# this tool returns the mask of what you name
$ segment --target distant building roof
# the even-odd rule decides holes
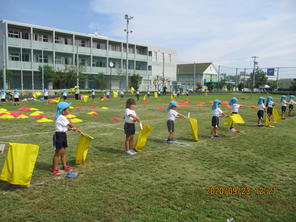
[[[195,69],[195,73],[204,73],[209,66],[213,64],[210,62],[208,63],[202,63],[182,64],[178,64],[177,67],[177,74],[193,74],[193,73]],[[195,68],[194,66],[195,64]]]

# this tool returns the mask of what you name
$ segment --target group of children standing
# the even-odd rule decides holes
[[[6,96],[8,93],[9,97],[8,100],[11,101],[13,101],[14,105],[19,105],[20,103],[20,102],[19,98],[20,94],[18,90],[19,89],[14,89],[13,92],[9,92],[7,93],[6,90],[2,89],[1,92],[0,99],[1,97],[1,102],[6,102]]]

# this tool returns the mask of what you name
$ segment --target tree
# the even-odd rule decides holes
[[[290,89],[293,91],[296,91],[296,79],[294,79],[291,83]]]
[[[202,89],[203,86],[202,85],[200,82],[196,82],[196,89],[197,91]]]
[[[207,86],[209,91],[211,92],[214,88],[214,84],[211,80],[210,82],[206,83],[206,87]]]
[[[156,90],[160,90],[159,89],[160,86],[162,81],[161,76],[157,75],[156,76],[153,80],[153,84]]]
[[[229,84],[231,83],[227,84],[227,90],[229,91],[233,91],[234,86],[232,85],[234,84]]]
[[[271,86],[270,87],[270,91],[271,89],[272,91],[276,89],[277,87],[277,81],[275,80],[268,80],[267,85]]]
[[[244,87],[245,89],[245,84],[242,82],[241,81],[238,85],[238,90],[241,91]]]
[[[107,87],[107,81],[106,81],[104,73],[99,73],[96,80],[97,80],[98,89],[106,89]]]
[[[259,86],[267,84],[268,77],[267,79],[266,74],[263,70],[257,68],[255,71],[255,88],[258,88]],[[254,76],[252,72],[250,78],[248,81],[248,85],[251,89],[253,86],[253,80]]]
[[[223,88],[226,84],[226,80],[225,79],[221,79],[217,86],[219,89],[223,89]]]
[[[138,89],[140,84],[141,84],[142,78],[139,74],[132,74],[134,75],[130,76],[129,81],[130,79],[130,87],[132,87],[137,90]]]
[[[51,82],[53,82],[55,78],[56,73],[53,67],[48,65],[44,65],[43,67],[44,77],[44,85],[46,89],[48,87],[48,83]],[[41,73],[42,73],[42,66],[38,66],[40,67],[38,68]]]
[[[67,67],[65,70],[61,71],[57,71],[55,76],[54,77],[54,88],[60,89],[65,88],[70,88],[74,87],[76,83],[77,75],[76,70],[71,67]]]

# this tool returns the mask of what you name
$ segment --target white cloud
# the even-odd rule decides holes
[[[251,0],[247,1],[243,0],[203,0],[148,0],[144,1],[140,0],[92,0],[90,5],[92,9],[100,15],[105,16],[109,16],[113,19],[104,34],[111,36],[118,36],[124,39],[124,34],[123,30],[125,25],[124,14],[127,13],[135,17],[131,22],[131,28],[135,31],[131,36],[131,41],[137,42],[150,45],[154,45],[176,49],[178,54],[178,62],[191,62],[195,60],[202,62],[208,61],[212,61],[218,64],[242,66],[250,66],[251,62],[250,56],[255,55],[259,55],[265,65],[273,65],[277,66],[284,65],[292,65],[296,66],[296,49],[295,45],[296,25],[296,3],[292,0]],[[287,58],[287,60],[275,60],[276,57]],[[95,27],[95,23],[90,26]],[[290,58],[295,58],[294,62]]]

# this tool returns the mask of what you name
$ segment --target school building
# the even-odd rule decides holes
[[[104,74],[107,84],[107,88],[118,89],[125,89],[126,85],[126,42],[109,38],[95,34],[86,34],[18,22],[5,20],[0,20],[0,88],[12,89],[17,88],[21,90],[39,90],[45,87],[50,89],[54,87],[52,82],[46,83],[44,80],[44,71],[41,67],[48,65],[53,67],[55,71],[64,70],[69,66],[88,76],[79,83],[81,89],[99,88],[94,80],[94,75]],[[173,82],[176,78],[176,52],[173,50],[133,43],[128,43],[128,75],[137,74],[142,76],[141,90],[153,89],[153,80],[157,74],[163,76]]]
[[[198,82],[203,86],[204,86],[209,82],[218,82],[219,74],[218,76],[218,71],[214,65],[215,64],[208,62],[210,63],[200,63],[182,64],[178,64],[177,67],[177,82],[178,88],[192,90],[196,89],[196,83]]]

